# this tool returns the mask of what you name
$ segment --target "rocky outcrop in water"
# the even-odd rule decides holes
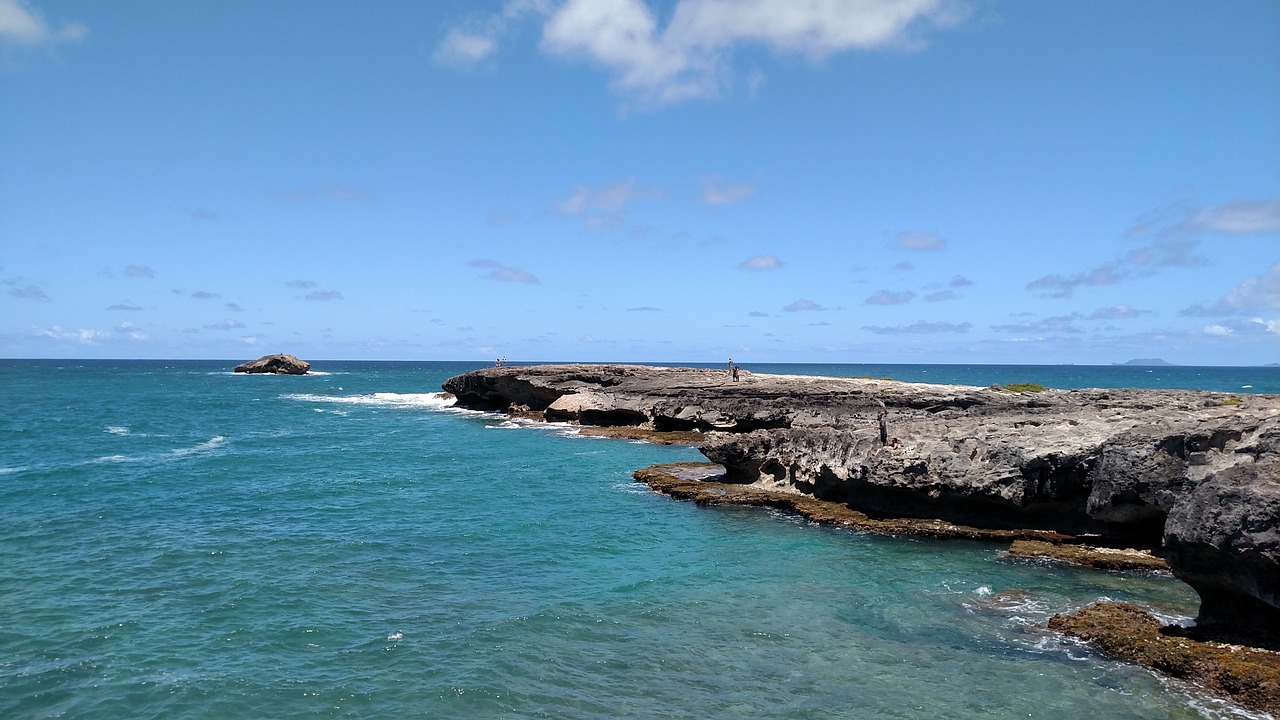
[[[310,368],[310,363],[288,354],[276,354],[264,356],[258,359],[241,364],[235,367],[234,372],[239,373],[282,374],[299,375],[306,374]]]
[[[929,518],[981,528],[1037,530],[1095,536],[1099,544],[1157,547],[1177,574],[1202,596],[1199,626],[1208,632],[1280,636],[1280,397],[1173,390],[1049,390],[1019,393],[1005,388],[904,383],[887,380],[744,374],[737,383],[725,371],[614,365],[559,365],[491,368],[452,378],[443,385],[466,408],[521,412],[588,425],[641,427],[650,432],[702,433],[701,452],[726,470],[720,481],[833,501],[873,516]],[[879,418],[883,411],[887,438],[899,442],[882,445]]]

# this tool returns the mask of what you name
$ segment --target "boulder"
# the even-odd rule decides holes
[[[234,372],[241,373],[256,373],[302,375],[309,371],[310,363],[288,354],[275,354],[265,356],[253,361],[246,362],[235,367]]]

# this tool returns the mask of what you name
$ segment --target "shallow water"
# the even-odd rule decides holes
[[[702,459],[695,449],[575,436],[569,427],[510,423],[500,417],[452,409],[436,392],[442,379],[476,366],[445,363],[323,363],[323,376],[234,376],[230,363],[4,361],[0,390],[9,408],[0,430],[0,717],[171,718],[278,717],[641,718],[1230,717],[1241,712],[1139,668],[1109,661],[1042,629],[1048,616],[1104,598],[1138,602],[1174,619],[1194,616],[1197,600],[1191,589],[1167,576],[1106,573],[1004,559],[997,545],[877,537],[809,524],[793,515],[747,508],[703,508],[652,493],[629,478],[632,470],[654,463]]]

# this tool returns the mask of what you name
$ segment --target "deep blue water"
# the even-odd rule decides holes
[[[702,508],[652,493],[630,480],[630,471],[656,462],[701,459],[695,449],[578,437],[567,427],[510,423],[502,417],[454,410],[437,393],[444,378],[479,366],[466,363],[315,363],[324,374],[293,377],[233,375],[229,361],[0,361],[0,582],[0,718],[404,718],[876,718],[998,717],[1181,718],[1239,716],[1238,711],[1142,669],[1111,662],[1042,629],[1049,616],[1105,597],[1137,602],[1173,619],[1195,615],[1195,593],[1168,576],[1095,572],[1003,559],[997,545],[877,537],[812,525],[787,514],[742,508]],[[1193,387],[1234,392],[1279,392],[1280,369],[745,365],[751,371],[878,377],[981,385],[1027,381],[1058,387],[1115,386]]]

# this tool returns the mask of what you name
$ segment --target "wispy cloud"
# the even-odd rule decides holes
[[[439,63],[456,66],[472,66],[489,57],[497,48],[497,43],[495,38],[454,28],[449,30],[433,54],[433,58]]]
[[[1101,320],[1134,319],[1150,313],[1150,311],[1140,310],[1124,304],[1099,308],[1089,314],[1088,319]]]
[[[946,240],[935,233],[919,231],[904,231],[896,234],[892,243],[893,246],[902,249],[916,251],[928,251],[941,250],[946,247]]]
[[[811,300],[805,299],[799,299],[783,307],[781,311],[788,312],[822,311],[828,309]]]
[[[555,200],[551,203],[551,210],[558,214],[583,218],[588,228],[595,230],[620,228],[624,226],[628,210],[637,201],[664,197],[666,193],[661,189],[641,186],[632,178],[601,186],[579,185],[566,197]]]
[[[216,323],[205,325],[204,328],[214,330],[225,330],[242,329],[246,327],[245,324],[239,321],[227,319]]]
[[[293,289],[298,289],[305,290],[314,288],[318,286],[317,282],[310,280],[305,280],[299,279],[285,282],[285,287]]]
[[[1126,232],[1128,237],[1152,236],[1165,238],[1192,235],[1209,235],[1232,236],[1280,233],[1280,197],[1261,200],[1237,199],[1215,205],[1193,206],[1184,201],[1149,212]]]
[[[343,300],[343,295],[340,291],[330,290],[318,290],[306,294],[305,299],[309,301],[325,302]]]
[[[189,294],[191,298],[199,300],[206,300],[217,299],[221,297],[219,294],[205,291],[196,291]]]
[[[911,291],[892,291],[882,289],[869,296],[864,300],[864,304],[869,305],[900,305],[909,303],[915,297],[915,293]]]
[[[1249,277],[1233,288],[1223,297],[1216,302],[1208,306],[1196,304],[1182,310],[1179,315],[1194,317],[1245,315],[1261,312],[1269,312],[1280,311],[1280,262],[1276,262],[1261,274]]]
[[[115,304],[105,308],[110,311],[141,311],[142,307],[134,305],[124,304]]]
[[[1046,297],[1059,298],[1071,297],[1078,288],[1113,285],[1130,279],[1150,276],[1162,269],[1174,267],[1194,267],[1208,264],[1208,260],[1194,253],[1197,241],[1181,240],[1161,240],[1148,245],[1133,249],[1120,258],[1102,264],[1092,269],[1068,275],[1046,275],[1029,283],[1025,289],[1038,292]]]
[[[58,325],[45,328],[33,327],[30,332],[31,337],[44,339],[61,343],[71,343],[85,345],[94,345],[121,341],[132,342],[145,342],[151,339],[149,334],[131,322],[124,321],[109,331],[90,329],[67,330]]]
[[[291,204],[301,204],[321,200],[328,200],[336,202],[362,203],[367,202],[373,198],[373,192],[366,187],[337,184],[327,184],[322,186],[303,188],[273,193],[273,195],[282,201]]]
[[[1026,334],[1078,334],[1083,332],[1071,324],[1080,318],[1079,314],[1073,313],[1069,315],[1053,316],[1034,321],[1024,321],[1017,323],[991,326],[992,330],[1003,332]]]
[[[700,177],[700,183],[702,187],[701,201],[703,204],[716,206],[738,204],[750,198],[755,194],[757,189],[755,185],[750,183],[736,183],[726,182],[719,174],[714,175],[704,175]]]
[[[641,306],[637,307],[627,308],[625,312],[661,312],[660,308],[649,306]]]
[[[952,290],[948,289],[927,294],[923,298],[928,302],[941,302],[955,299],[959,296]]]
[[[1208,335],[1226,337],[1242,337],[1272,335],[1280,335],[1280,319],[1265,319],[1258,317],[1244,319],[1229,319],[1203,327],[1203,332]]]
[[[39,287],[33,284],[29,284],[21,287],[11,287],[8,293],[11,297],[33,300],[43,302],[52,302],[51,298]]]
[[[134,277],[152,279],[156,276],[153,269],[147,265],[127,265],[123,270],[123,274],[127,277]]]
[[[57,341],[67,341],[82,344],[94,344],[101,340],[109,339],[110,334],[102,331],[92,329],[64,330],[60,325],[55,325],[48,328],[32,328],[31,336]]]
[[[764,254],[751,257],[739,263],[738,268],[742,270],[752,271],[771,270],[782,268],[785,263],[772,254]]]
[[[488,269],[490,271],[483,276],[495,281],[531,284],[539,284],[539,280],[533,275],[518,268],[506,266],[494,260],[478,259],[468,263],[473,267]]]
[[[0,44],[6,44],[30,47],[82,41],[89,32],[83,24],[75,21],[69,21],[55,27],[46,20],[41,12],[23,0],[0,0]]]
[[[433,59],[438,63],[461,68],[473,67],[482,63],[497,53],[499,49],[499,42],[523,18],[530,15],[546,16],[552,9],[551,0],[508,0],[497,13],[482,15],[473,15],[459,26],[448,29],[432,54]]]
[[[958,333],[968,332],[972,327],[971,323],[966,322],[957,324],[944,322],[936,322],[919,321],[909,325],[881,326],[863,326],[862,329],[873,333],[885,335],[908,334],[925,334]]]

